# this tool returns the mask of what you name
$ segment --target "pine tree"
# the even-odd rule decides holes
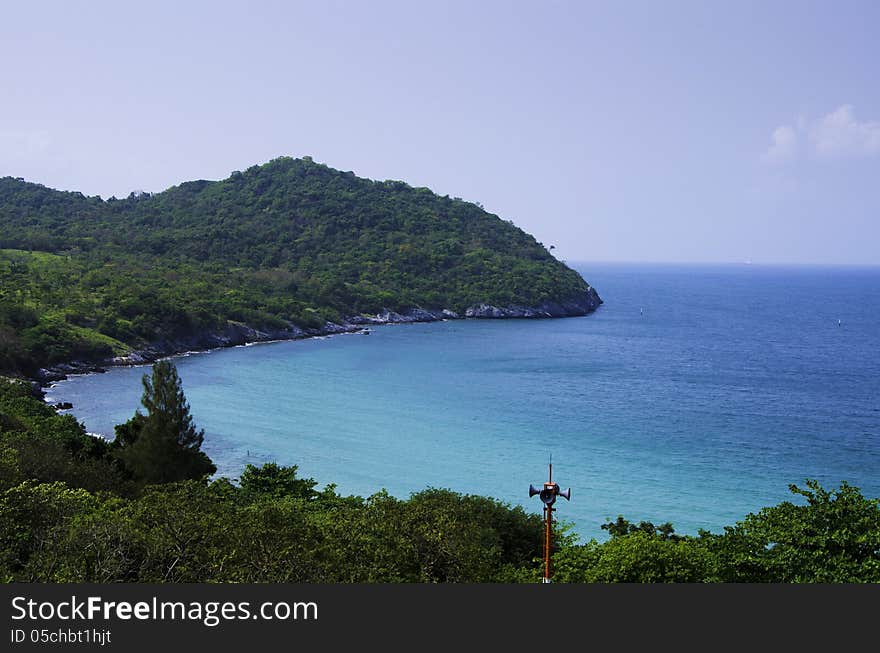
[[[214,473],[216,468],[210,459],[201,449],[205,431],[196,429],[175,365],[168,361],[160,361],[154,365],[150,376],[145,374],[142,379],[144,390],[141,402],[147,411],[145,415],[138,410],[129,421],[116,427],[115,447],[120,458],[136,480],[144,484],[164,483],[190,479],[204,478]]]

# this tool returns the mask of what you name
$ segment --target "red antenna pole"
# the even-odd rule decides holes
[[[552,574],[551,557],[552,549],[552,536],[553,514],[555,510],[553,506],[558,495],[570,500],[571,490],[560,491],[558,484],[552,481],[552,456],[548,466],[548,479],[540,490],[531,485],[529,489],[529,496],[539,495],[544,505],[544,524],[543,555],[543,574],[542,583],[550,583]]]
[[[550,583],[551,575],[552,528],[553,515],[554,509],[551,504],[547,504],[544,509],[545,521],[544,556],[544,570],[543,583]],[[548,481],[544,485],[544,489],[553,492],[555,484],[552,481],[552,462],[549,463]]]

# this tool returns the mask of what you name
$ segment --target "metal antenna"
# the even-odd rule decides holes
[[[552,531],[554,504],[557,496],[561,496],[570,501],[571,489],[561,491],[557,483],[552,481],[552,452],[548,465],[548,481],[543,484],[543,490],[530,485],[529,492],[530,497],[538,494],[544,505],[544,513],[545,529],[543,547],[544,571],[542,583],[550,583],[551,573]]]

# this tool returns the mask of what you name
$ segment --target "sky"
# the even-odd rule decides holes
[[[3,3],[0,21],[0,174],[92,195],[123,197],[136,190],[156,192],[190,179],[217,179],[279,156],[304,157],[371,179],[395,179],[475,202],[529,232],[566,261],[880,264],[880,3],[871,1],[603,2],[331,2],[30,2]]]

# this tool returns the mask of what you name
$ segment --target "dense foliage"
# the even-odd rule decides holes
[[[197,478],[145,486],[106,443],[90,436],[71,416],[61,415],[35,397],[27,384],[0,380],[0,579],[9,582],[536,582],[540,577],[542,517],[484,496],[467,496],[444,489],[428,489],[403,500],[381,492],[365,498],[339,495],[331,485],[319,490],[316,481],[297,477],[297,467],[247,465],[238,480]],[[677,535],[670,524],[634,523],[621,517],[605,525],[609,541],[580,543],[564,531],[558,533],[559,550],[553,555],[556,582],[880,582],[880,503],[845,483],[832,492],[809,480],[805,488],[791,487],[800,503],[785,502],[753,514],[718,534],[703,532],[695,537]]]
[[[260,328],[280,328],[289,323],[308,328],[361,313],[414,308],[462,310],[477,303],[534,306],[550,300],[567,300],[590,287],[530,235],[476,205],[396,181],[375,182],[304,159],[280,158],[218,182],[200,181],[184,183],[160,193],[106,200],[51,189],[9,177],[0,179],[0,369],[33,372],[35,367],[76,358],[98,359],[149,343],[222,328],[229,320]]]
[[[880,500],[865,498],[858,489],[843,482],[837,490],[825,490],[814,480],[808,480],[804,489],[790,484],[791,493],[806,500],[801,503],[785,502],[765,508],[717,534],[703,531],[697,537],[677,536],[669,523],[657,528],[645,521],[637,527],[620,517],[609,530],[613,537],[605,544],[593,542],[564,548],[557,557],[557,580],[571,582],[675,582],[880,583]]]
[[[135,490],[128,476],[112,454],[110,447],[104,440],[87,435],[82,425],[71,415],[61,415],[34,395],[30,386],[25,383],[0,378],[0,483],[5,488],[26,480],[42,483],[60,482],[70,486],[93,492],[108,491],[128,496]]]

